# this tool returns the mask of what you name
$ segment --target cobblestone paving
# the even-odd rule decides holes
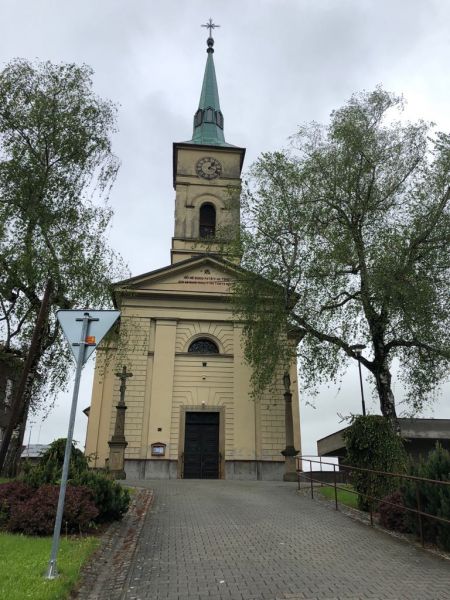
[[[297,494],[295,484],[255,482],[175,480],[146,482],[154,491],[155,499],[145,521],[131,567],[123,600],[273,600],[400,599],[405,600],[450,599],[450,563],[355,521],[329,507]]]
[[[82,570],[81,577],[81,583],[78,589],[72,593],[71,598],[78,600],[121,600],[130,569],[131,562],[136,548],[137,540],[143,527],[145,516],[151,504],[153,496],[150,490],[140,489],[133,495],[129,510],[122,520],[112,523],[102,537],[101,547]]]

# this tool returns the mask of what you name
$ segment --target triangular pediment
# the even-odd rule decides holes
[[[193,258],[138,276],[120,282],[114,285],[115,291],[120,293],[133,292],[147,293],[196,294],[219,295],[227,295],[231,293],[231,287],[239,267],[223,258],[214,256],[204,256]]]

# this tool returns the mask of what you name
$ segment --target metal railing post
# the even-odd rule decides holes
[[[450,519],[445,517],[422,510],[422,491],[420,487],[420,483],[437,485],[445,489],[450,489],[450,481],[429,479],[401,473],[395,473],[358,467],[339,463],[323,462],[322,457],[316,456],[315,460],[301,456],[298,460],[302,470],[298,472],[298,486],[301,490],[301,475],[306,476],[306,470],[303,470],[303,461],[309,463],[311,499],[314,499],[314,484],[323,483],[321,479],[312,477],[312,464],[320,464],[323,472],[323,465],[333,467],[332,481],[333,479],[335,509],[339,510],[338,485],[337,471],[340,472],[339,483],[351,481],[353,473],[365,474],[367,478],[367,489],[363,492],[359,492],[354,489],[348,491],[360,498],[364,498],[370,517],[370,525],[374,527],[374,513],[382,500],[373,488],[378,479],[385,477],[411,481],[411,485],[415,485],[416,493],[416,507],[400,505],[384,500],[386,504],[406,510],[417,515],[420,538],[423,547],[425,543],[425,532],[426,519],[432,520],[450,527]]]
[[[424,547],[423,523],[422,519],[422,515],[420,498],[419,481],[416,481],[416,498],[418,514],[419,528],[420,537],[421,541],[422,547]]]
[[[335,509],[338,510],[338,500],[337,491],[336,472],[336,465],[333,465],[333,472],[334,486],[335,504]]]

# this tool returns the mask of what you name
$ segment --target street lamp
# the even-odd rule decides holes
[[[361,367],[361,360],[360,360],[362,352],[366,347],[364,344],[357,344],[352,347],[354,351],[358,358],[358,362],[359,374],[361,394],[362,408],[362,415],[366,417],[366,410],[364,396],[362,376]]]

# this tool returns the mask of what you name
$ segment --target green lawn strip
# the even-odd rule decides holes
[[[43,538],[3,533],[0,533],[0,554],[1,574],[0,581],[0,598],[11,600],[62,600],[68,597],[78,580],[81,567],[100,544],[100,540],[92,537],[83,538],[61,539],[57,562],[60,576],[52,581],[44,578],[50,554],[51,544],[51,538],[47,537]]]
[[[340,503],[353,508],[358,508],[357,503],[358,495],[349,490],[353,490],[352,486],[344,484],[339,484],[338,487],[342,489],[337,490],[338,503]],[[316,489],[327,498],[334,501],[335,497],[335,492],[333,486],[323,486]]]
[[[9,482],[11,480],[8,478],[0,477],[0,484]]]

